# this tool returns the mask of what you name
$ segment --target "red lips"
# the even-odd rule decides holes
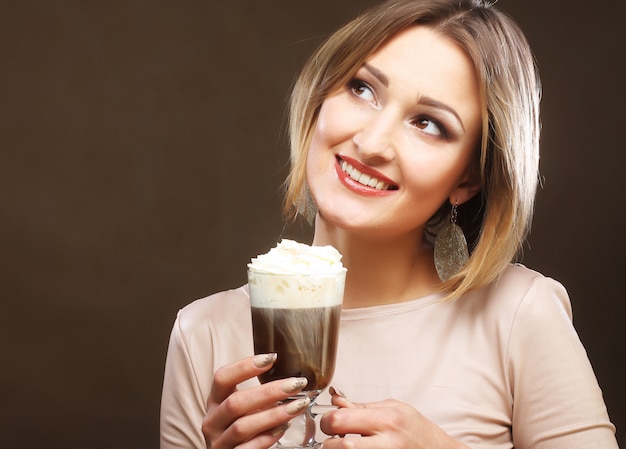
[[[386,196],[392,194],[398,190],[398,186],[390,179],[378,171],[366,166],[351,158],[344,156],[337,156],[337,160],[335,168],[340,181],[348,188],[360,194],[370,196]],[[383,188],[376,188],[376,186],[366,185],[353,179],[349,174],[342,169],[342,162],[344,161],[360,173],[370,178],[375,178],[377,185],[382,185]]]

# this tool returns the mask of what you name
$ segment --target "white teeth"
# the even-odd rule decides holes
[[[354,180],[362,184],[367,186],[372,187],[378,190],[389,190],[389,184],[383,182],[378,180],[378,179],[362,173],[344,160],[341,160],[341,169],[346,173]]]
[[[362,174],[359,179],[358,182],[365,185],[369,185],[369,183],[371,179],[371,177],[365,174]]]
[[[350,173],[350,177],[356,181],[359,182],[360,178],[362,174],[360,171],[353,167],[352,166],[352,170]]]

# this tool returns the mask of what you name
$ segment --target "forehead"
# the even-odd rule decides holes
[[[429,96],[445,102],[456,109],[461,114],[470,117],[479,116],[481,105],[479,83],[473,62],[464,50],[451,38],[440,33],[426,25],[414,25],[396,34],[366,60],[367,64],[381,71],[389,79],[389,89],[399,93],[413,101],[423,95]]]
[[[438,32],[426,25],[414,25],[399,32],[387,40],[382,46],[366,59],[367,63],[373,64],[377,62],[385,65],[390,75],[395,73],[399,76],[411,74],[411,78],[425,79],[429,75],[440,75],[447,81],[456,80],[478,85],[476,73],[473,62],[463,49],[451,38]]]

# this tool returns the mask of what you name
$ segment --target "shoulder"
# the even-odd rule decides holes
[[[180,348],[198,372],[211,373],[217,367],[252,354],[251,317],[247,285],[239,288],[213,294],[190,303],[179,311],[172,331],[171,346]]]
[[[250,320],[249,299],[247,286],[243,286],[236,289],[222,291],[194,301],[179,310],[177,317],[177,325],[181,333],[185,335],[192,335],[202,331],[218,328],[226,324],[233,325],[240,321]]]
[[[492,291],[499,294],[516,292],[519,293],[525,293],[534,287],[550,289],[565,290],[562,284],[557,281],[525,266],[520,264],[510,264],[502,274],[491,286]]]
[[[218,292],[203,298],[198,299],[184,306],[179,312],[180,319],[187,324],[213,317],[217,313],[234,313],[246,309],[249,305],[249,299],[247,285],[235,289]]]
[[[572,313],[569,297],[565,288],[561,283],[536,271],[519,264],[512,264],[491,284],[481,289],[475,291],[460,299],[463,303],[460,307],[476,320],[484,320],[485,324],[490,323],[500,329],[503,338],[508,339],[515,328],[524,328],[528,330],[537,327],[550,327],[555,319],[571,325]]]
[[[544,307],[551,308],[556,306],[564,311],[571,318],[571,307],[567,291],[561,283],[536,271],[519,264],[511,264],[495,282],[476,293],[489,304],[498,307],[510,308],[513,312],[518,312],[522,306]]]

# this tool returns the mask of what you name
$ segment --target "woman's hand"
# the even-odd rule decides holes
[[[325,414],[321,420],[321,430],[328,435],[341,437],[326,439],[323,444],[323,449],[376,449],[390,447],[397,449],[441,449],[445,448],[454,449],[469,448],[461,443],[455,440],[411,406],[396,400],[389,399],[381,402],[362,404],[353,403],[340,393],[334,393],[331,401],[340,408]],[[347,434],[354,434],[344,438],[340,438]]]
[[[211,391],[207,403],[207,412],[203,420],[202,429],[208,448],[215,449],[229,449],[237,447],[248,449],[258,449],[267,448],[277,442],[287,429],[289,420],[305,411],[310,401],[308,398],[296,400],[285,405],[276,404],[301,391],[307,384],[306,378],[292,378],[270,382],[258,387],[239,391],[237,385],[268,370],[276,360],[276,353],[251,357],[222,367],[216,371]]]

